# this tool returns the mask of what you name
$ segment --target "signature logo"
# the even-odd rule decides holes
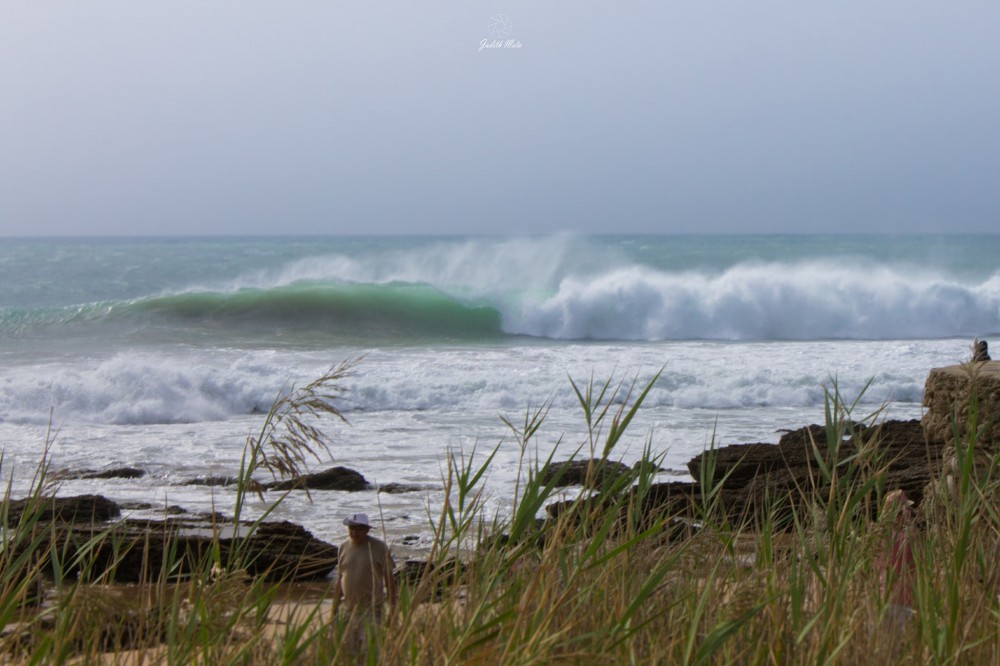
[[[489,34],[496,39],[502,39],[508,36],[512,29],[512,24],[510,18],[504,14],[495,14],[489,19],[488,26]]]

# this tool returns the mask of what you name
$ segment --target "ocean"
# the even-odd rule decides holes
[[[231,488],[181,485],[198,476],[237,474],[246,437],[257,432],[273,399],[347,359],[359,359],[340,406],[348,422],[322,421],[332,440],[333,461],[315,462],[315,470],[338,464],[358,470],[374,484],[403,483],[422,487],[409,493],[294,492],[274,513],[333,543],[343,538],[342,516],[359,510],[372,514],[391,542],[410,549],[425,546],[442,501],[448,453],[480,460],[498,448],[485,485],[487,509],[501,513],[511,505],[521,450],[504,421],[523,422],[526,413],[548,404],[548,416],[526,452],[531,457],[566,459],[586,441],[585,421],[571,383],[637,381],[640,386],[663,371],[614,456],[631,464],[647,442],[664,459],[661,479],[686,478],[685,462],[709,445],[778,441],[780,431],[822,421],[825,391],[837,388],[863,416],[881,410],[883,418],[920,418],[923,385],[930,368],[967,361],[973,339],[1000,335],[1000,236],[557,236],[540,237],[66,238],[0,239],[0,439],[3,480],[16,498],[28,490],[48,440],[51,471],[139,467],[148,473],[143,478],[63,481],[56,491],[63,495],[98,493],[119,501],[232,513],[235,497]],[[267,506],[254,499],[251,516]]]

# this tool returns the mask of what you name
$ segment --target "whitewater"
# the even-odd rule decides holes
[[[616,456],[631,464],[648,441],[663,458],[663,480],[686,476],[685,462],[708,445],[776,441],[782,430],[822,420],[824,394],[834,387],[850,399],[859,398],[858,416],[879,412],[889,418],[920,418],[923,383],[930,368],[966,361],[973,338],[1000,334],[1000,236],[560,236],[520,238],[424,237],[5,239],[0,247],[0,440],[3,444],[3,476],[16,496],[27,489],[46,444],[54,471],[135,466],[148,472],[143,478],[62,482],[60,495],[96,492],[123,502],[181,506],[190,511],[231,510],[235,498],[229,489],[180,485],[199,476],[236,474],[247,434],[255,433],[274,398],[346,359],[359,359],[340,406],[349,423],[323,422],[333,441],[333,461],[316,462],[317,469],[337,463],[359,470],[374,484],[407,483],[422,490],[401,494],[319,492],[309,499],[294,492],[276,513],[333,542],[342,537],[339,517],[354,510],[378,514],[391,541],[418,548],[440,503],[447,456],[498,453],[486,483],[492,509],[502,512],[509,505],[521,451],[503,420],[523,421],[526,411],[549,406],[548,417],[527,455],[568,457],[585,441],[584,421],[570,382],[616,380],[643,385],[663,370]]]

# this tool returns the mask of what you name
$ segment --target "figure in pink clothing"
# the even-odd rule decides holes
[[[902,490],[894,490],[886,496],[880,518],[885,530],[883,541],[877,562],[883,597],[888,600],[887,619],[901,629],[915,613],[913,588],[916,580],[915,563],[911,544],[913,520],[913,503]]]

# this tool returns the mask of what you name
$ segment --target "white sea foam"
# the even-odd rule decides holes
[[[939,363],[943,349],[965,352],[963,343],[954,341],[884,342],[743,343],[669,342],[652,344],[514,345],[463,348],[387,349],[371,351],[347,383],[348,397],[342,406],[346,412],[461,410],[514,410],[551,400],[556,407],[571,408],[576,403],[567,376],[580,383],[593,376],[600,381],[613,376],[646,382],[662,366],[666,371],[646,401],[652,407],[725,409],[819,405],[833,374],[845,392],[859,391],[871,379],[868,400],[918,402],[927,368]],[[42,423],[52,409],[60,422],[118,424],[194,423],[227,419],[266,409],[281,389],[314,378],[337,359],[318,352],[213,350],[191,350],[154,353],[137,351],[118,353],[108,357],[9,367],[0,372],[0,420],[17,423]]]
[[[0,395],[0,410],[5,420],[13,422],[38,423],[47,418],[51,410],[59,421],[118,424],[191,423],[224,419],[262,407],[266,409],[287,377],[281,377],[281,366],[242,356],[211,360],[190,356],[131,352],[117,354],[105,359],[87,359],[8,368],[3,374]]]
[[[741,264],[716,275],[701,273],[666,273],[637,266],[593,276],[564,278],[554,296],[524,307],[521,313],[506,312],[505,325],[507,331],[557,339],[630,339],[639,340],[706,339],[736,340],[883,339],[946,337],[1000,331],[1000,290],[996,289],[997,276],[981,284],[963,284],[937,275],[901,272],[887,267],[868,268],[821,262],[790,264]]]

